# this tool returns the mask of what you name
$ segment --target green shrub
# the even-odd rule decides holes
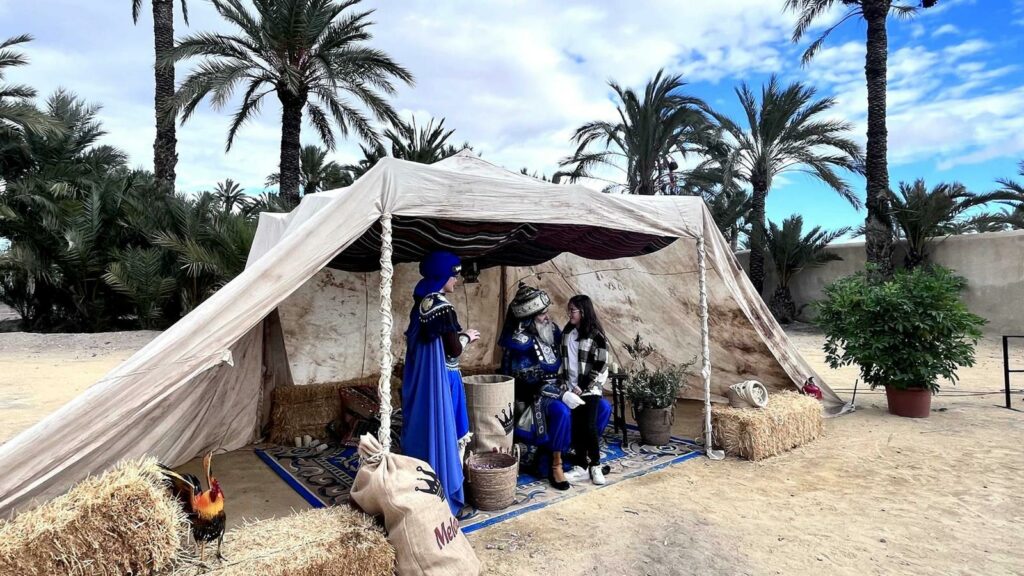
[[[679,364],[670,364],[660,369],[653,369],[647,366],[646,358],[655,352],[651,345],[644,343],[638,333],[633,342],[624,346],[632,359],[632,366],[626,370],[627,376],[624,386],[624,392],[636,412],[649,408],[667,408],[673,406],[679,390],[686,382],[686,377],[693,373],[689,370],[696,362],[696,357],[687,362]]]
[[[891,280],[883,282],[871,281],[865,272],[838,280],[825,289],[825,299],[817,304],[818,314],[816,322],[824,329],[826,336],[824,347],[827,362],[832,369],[855,364],[860,367],[861,379],[872,387],[887,386],[897,389],[926,388],[935,393],[939,390],[939,376],[955,384],[957,367],[974,365],[974,349],[980,337],[985,320],[969,312],[959,296],[966,283],[964,279],[941,266],[897,272]]]

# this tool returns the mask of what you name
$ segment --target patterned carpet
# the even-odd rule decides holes
[[[346,504],[358,467],[358,457],[355,447],[330,448],[319,454],[312,448],[281,447],[255,450],[258,456],[314,507]],[[615,433],[610,426],[602,438],[602,461],[612,468],[606,478],[609,485],[696,457],[700,454],[699,447],[689,440],[673,437],[667,445],[658,447],[641,445],[638,431],[631,427],[628,433],[628,445],[622,446],[622,433]],[[552,489],[546,479],[540,479],[522,472],[518,479],[515,503],[501,511],[485,512],[468,505],[460,516],[461,528],[467,533],[548,505],[569,498],[601,488],[592,484],[589,480],[563,492]]]

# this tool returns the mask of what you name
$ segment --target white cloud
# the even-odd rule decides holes
[[[827,44],[808,68],[802,70],[796,62],[804,46],[844,13],[840,4],[811,30],[801,47],[788,42],[795,16],[780,10],[781,3],[756,0],[681,3],[669,0],[587,2],[580,0],[557,3],[535,0],[480,3],[418,0],[366,2],[359,7],[375,8],[372,45],[385,51],[416,74],[417,84],[401,88],[393,103],[404,113],[447,118],[446,126],[456,129],[455,142],[469,141],[485,158],[514,170],[523,167],[550,175],[572,150],[570,135],[583,121],[614,116],[607,80],[613,78],[625,86],[640,88],[659,69],[683,74],[686,81],[716,83],[723,89],[713,100],[734,105],[731,85],[763,73],[779,72],[789,79],[807,80],[838,99],[836,114],[855,123],[862,136],[866,107],[863,40]],[[148,7],[138,26],[133,27],[127,2],[96,2],[86,12],[78,0],[49,0],[27,9],[9,0],[0,0],[0,10],[7,28],[34,33],[39,39],[28,46],[33,65],[12,71],[9,80],[34,85],[44,94],[63,84],[90,101],[103,104],[109,143],[126,149],[135,164],[151,167],[153,127],[152,98],[152,32]],[[983,153],[987,136],[1012,148],[1016,145],[1002,126],[1012,126],[1022,107],[973,116],[969,125],[942,114],[942,102],[949,100],[960,114],[998,94],[1017,95],[1012,84],[995,91],[992,83],[1009,78],[1015,67],[990,65],[985,60],[998,41],[969,40],[935,50],[915,45],[891,47],[889,66],[890,149],[896,163],[915,158],[951,158],[959,150],[966,158]],[[205,188],[228,176],[254,189],[278,166],[279,107],[271,94],[260,116],[242,130],[230,154],[222,153],[231,109],[219,113],[204,107],[179,132],[179,186],[185,189]],[[227,28],[207,2],[190,2],[191,28],[178,21],[176,35]],[[909,28],[913,36],[950,39],[950,24],[940,24],[930,9]],[[344,142],[332,158],[346,164],[358,158],[357,142]],[[919,110],[927,110],[931,119],[926,126],[912,120]],[[304,130],[304,142],[315,142],[310,130]],[[178,66],[179,81],[190,66]]]
[[[359,7],[376,8],[373,45],[387,52],[417,75],[416,87],[402,88],[394,101],[397,108],[422,111],[447,119],[459,142],[467,140],[492,160],[516,168],[523,166],[550,174],[571,150],[569,136],[577,126],[591,119],[613,117],[607,80],[612,77],[625,86],[640,87],[660,68],[683,73],[688,81],[718,81],[748,74],[783,70],[792,47],[788,40],[794,16],[783,12],[777,4],[754,0],[683,4],[667,0],[638,3],[615,0],[597,4],[581,1],[558,3],[528,0],[511,3],[476,3],[412,0],[404,2],[367,2]],[[152,38],[148,3],[138,26],[132,26],[129,7],[120,3],[98,3],[87,13],[73,0],[53,0],[19,11],[17,24],[37,33],[39,40],[32,45],[33,65],[16,76],[48,93],[59,84],[69,86],[89,101],[103,103],[110,143],[124,148],[138,165],[151,166],[152,110]],[[204,107],[179,131],[179,186],[188,189],[207,186],[228,176],[254,187],[276,168],[278,152],[278,114],[272,94],[260,116],[242,130],[231,153],[222,153],[229,111],[215,112]],[[177,36],[202,30],[227,29],[208,3],[191,2],[191,27],[176,23]],[[342,163],[357,159],[357,143],[347,142],[335,156]],[[191,66],[178,65],[179,82]]]
[[[971,40],[934,49],[919,45],[904,46],[890,51],[888,69],[887,117],[889,159],[892,166],[923,161],[933,163],[942,170],[1001,157],[1024,154],[1024,117],[1024,86],[993,86],[994,81],[1006,78],[1020,69],[1017,65],[994,66],[983,58],[994,45],[982,40]],[[867,95],[863,70],[865,47],[859,41],[825,48],[806,72],[809,80],[837,97],[836,116],[854,121],[856,137],[863,141],[866,130]]]
[[[979,53],[991,48],[992,44],[982,40],[974,39],[976,40],[969,40],[960,44],[948,46],[942,50],[948,56],[954,58],[958,58]]]
[[[932,37],[937,37],[945,35],[959,35],[960,31],[955,25],[951,24],[944,24],[931,33]]]

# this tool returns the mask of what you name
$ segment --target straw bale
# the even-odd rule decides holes
[[[170,566],[180,550],[180,544],[188,529],[187,521],[180,507],[169,495],[154,459],[124,462],[98,477],[89,477],[61,496],[34,509],[26,511],[9,521],[0,521],[0,574],[25,576],[150,574]]]
[[[821,403],[812,397],[790,392],[771,394],[766,409],[734,408],[726,406],[716,406],[712,409],[714,440],[715,444],[723,448],[727,454],[741,457],[756,461],[780,454],[817,438],[824,432],[824,426]]]
[[[297,436],[309,435],[315,438],[324,438],[326,425],[341,417],[343,407],[337,383],[285,386],[274,388],[272,396],[271,423],[269,442],[290,445]]]
[[[341,388],[358,387],[365,387],[370,386],[375,388],[379,386],[380,373],[375,373],[362,377],[341,381],[335,385]],[[401,372],[396,369],[392,374],[390,381],[392,390],[401,389]]]
[[[380,374],[376,373],[346,381],[305,385],[283,386],[274,389],[272,395],[271,422],[268,441],[276,444],[291,445],[294,438],[309,435],[315,438],[324,439],[326,426],[331,422],[342,418],[346,402],[340,393],[340,389],[356,387],[378,386]],[[404,367],[400,362],[393,369],[391,380],[392,405],[395,410],[401,408],[401,374]],[[463,368],[461,373],[465,376],[496,373],[493,364],[483,366]]]
[[[173,572],[173,576],[196,576],[203,574],[220,576],[392,576],[395,568],[395,553],[380,529],[369,516],[346,507],[331,507],[304,511],[280,518],[255,522],[235,528],[224,537],[223,554],[227,560],[221,562],[207,558],[208,567],[195,564],[181,565]]]

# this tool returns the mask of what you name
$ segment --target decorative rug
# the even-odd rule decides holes
[[[256,450],[257,455],[298,493],[314,507],[346,504],[358,467],[358,455],[355,446],[332,447],[320,453],[313,448],[298,448],[280,446]],[[604,433],[602,441],[602,463],[609,465],[612,470],[606,476],[607,486],[699,456],[701,447],[689,440],[673,436],[668,444],[661,446],[641,445],[639,433],[634,426],[629,426],[627,443],[624,447],[622,435],[609,426]],[[553,490],[547,480],[521,472],[518,478],[515,502],[505,510],[485,512],[468,505],[459,518],[463,532],[468,533],[559,501],[602,488],[587,480],[566,491]]]

